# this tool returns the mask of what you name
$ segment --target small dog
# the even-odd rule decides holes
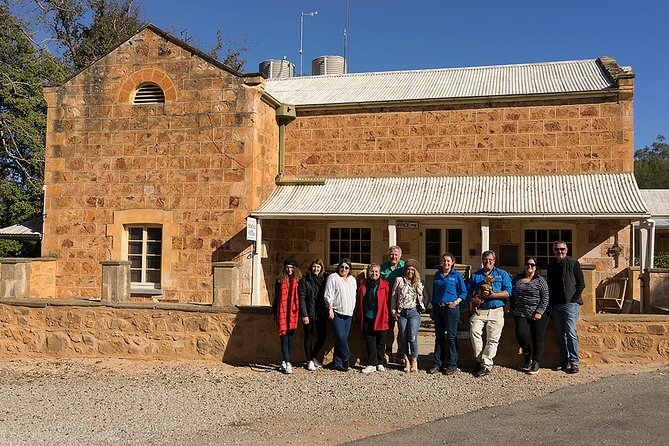
[[[474,291],[471,300],[472,308],[474,309],[477,315],[480,315],[479,307],[483,304],[485,297],[492,293],[492,285],[495,281],[494,277],[487,275],[483,283]]]

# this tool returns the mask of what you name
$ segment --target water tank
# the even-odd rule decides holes
[[[312,75],[316,76],[321,75],[333,75],[346,73],[346,65],[344,57],[335,55],[328,56],[323,56],[313,59],[312,64]]]
[[[259,65],[259,71],[269,79],[283,79],[290,78],[294,76],[295,67],[293,63],[287,60],[278,60],[274,59],[272,60],[268,60],[262,61]]]

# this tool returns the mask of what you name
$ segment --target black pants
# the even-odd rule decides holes
[[[548,314],[544,313],[539,321],[530,318],[515,316],[515,331],[517,340],[526,358],[536,362],[540,362],[544,347],[545,332],[548,326],[549,318]]]
[[[283,359],[283,361],[290,362],[294,350],[294,346],[295,342],[294,339],[295,333],[295,329],[287,331],[285,335],[280,336],[281,342],[281,348]]]
[[[385,348],[386,331],[378,331],[374,330],[374,320],[372,319],[364,318],[363,325],[363,332],[365,340],[367,352],[367,365],[376,366],[383,363]]]
[[[312,321],[310,318],[311,323],[303,325],[304,329],[304,348],[307,361],[310,361],[314,358],[318,359],[317,357],[319,353],[323,348],[325,344],[327,336],[327,331],[328,319],[324,315]],[[314,330],[317,332],[316,343],[312,346],[312,335]]]

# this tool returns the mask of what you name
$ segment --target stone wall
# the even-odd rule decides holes
[[[214,309],[207,306],[179,304],[112,306],[93,302],[31,299],[23,302],[3,300],[0,304],[0,356],[105,357],[139,359],[192,359],[222,361],[232,364],[277,364],[281,358],[278,335],[268,307]],[[580,338],[579,352],[583,364],[614,363],[667,363],[669,359],[669,315],[596,315],[582,317],[578,326]],[[507,317],[496,361],[501,366],[518,366],[522,361],[515,338],[513,319]],[[558,358],[553,329],[549,325],[543,366],[557,365]],[[353,326],[351,333],[352,362],[364,359],[364,344],[358,328]],[[459,339],[461,366],[473,365],[469,339]],[[294,362],[305,361],[302,347],[302,330],[298,328]],[[331,332],[326,346],[327,356],[331,358],[333,341]],[[420,357],[421,364],[425,366],[431,361],[428,357]],[[431,338],[420,337],[419,342],[433,342]]]
[[[145,29],[61,86],[45,89],[48,111],[45,184],[46,192],[43,255],[56,256],[54,298],[99,297],[101,285],[100,260],[125,260],[122,237],[113,237],[109,231],[110,224],[122,226],[128,222],[114,220],[114,212],[128,210],[158,211],[168,214],[175,233],[164,234],[163,245],[172,245],[163,255],[162,299],[211,303],[212,295],[211,261],[239,261],[250,247],[243,234],[246,217],[272,189],[277,155],[278,130],[273,122],[273,108],[260,100],[264,81],[259,77],[242,77],[175,43],[149,28]],[[146,81],[158,84],[165,93],[165,104],[132,105],[133,90]]]
[[[32,265],[30,279],[30,298],[52,298],[56,295],[55,288],[56,267],[57,263],[55,258],[37,258],[31,260]]]
[[[497,104],[493,103],[398,109],[391,108],[348,111],[300,112],[298,118],[288,126],[286,149],[286,174],[302,177],[317,176],[339,177],[452,175],[501,174],[555,174],[593,172],[633,172],[633,107],[631,99],[623,100],[612,97],[608,99],[584,99],[568,101],[544,101]]]

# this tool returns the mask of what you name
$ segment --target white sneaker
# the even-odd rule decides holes
[[[315,358],[313,358],[311,362],[312,362],[314,366],[318,368],[322,368],[323,366],[323,365],[320,361]]]
[[[362,373],[368,374],[376,371],[376,367],[372,365],[369,365],[362,369]]]
[[[316,369],[316,367],[313,361],[313,360],[308,362],[306,367],[308,371],[315,371]]]
[[[380,364],[376,366],[376,371],[381,372],[385,371],[385,367],[381,364]]]
[[[280,368],[279,366],[279,371],[283,373],[285,373],[286,367],[286,362],[284,361],[282,361]]]
[[[293,373],[292,366],[290,362],[286,362],[285,367],[285,374],[291,374]]]

